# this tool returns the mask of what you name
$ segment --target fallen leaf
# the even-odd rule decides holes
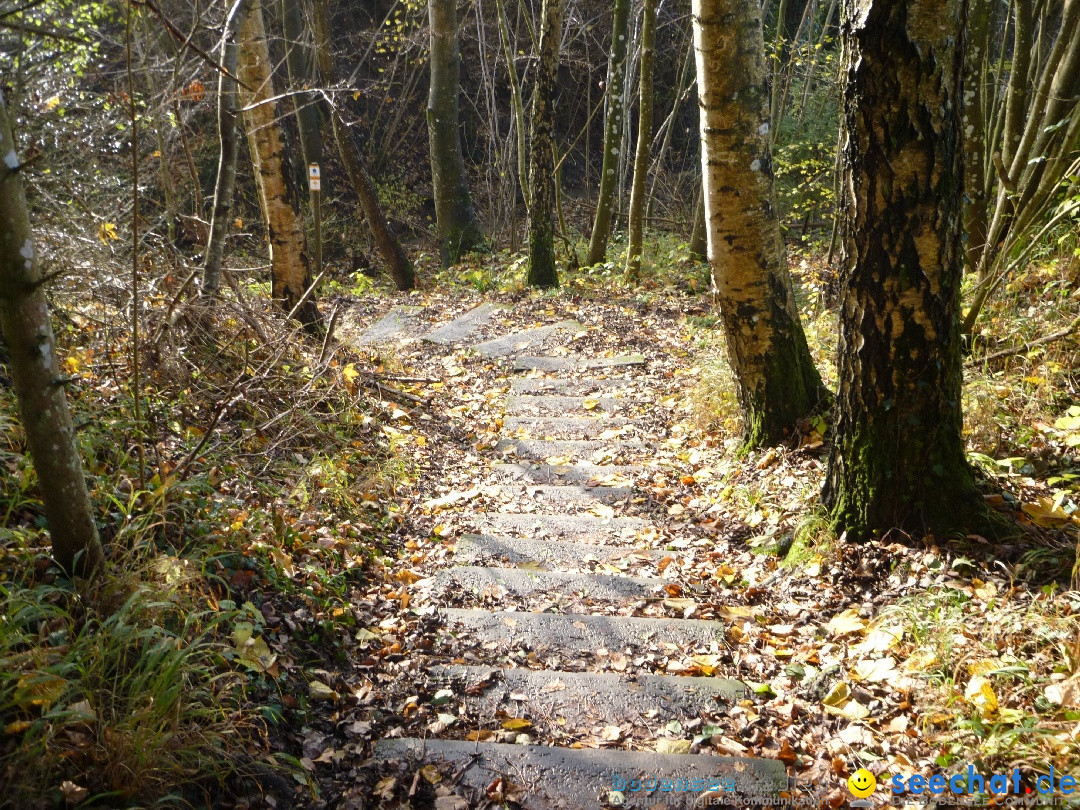
[[[835,616],[827,623],[826,628],[835,635],[842,636],[862,632],[866,626],[866,622],[858,615],[858,611],[854,608],[850,608]]]
[[[684,754],[689,753],[691,746],[691,741],[684,740],[659,739],[656,743],[656,752],[663,754]]]

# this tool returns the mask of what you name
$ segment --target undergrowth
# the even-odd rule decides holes
[[[58,332],[58,347],[108,560],[103,574],[92,582],[68,580],[50,558],[44,518],[10,388],[0,389],[0,468],[4,481],[0,530],[0,783],[11,786],[0,807],[218,805],[220,797],[268,789],[288,792],[309,781],[297,760],[270,743],[289,711],[303,711],[307,701],[304,676],[273,640],[264,612],[272,594],[314,618],[296,637],[316,642],[333,629],[352,584],[362,579],[386,529],[395,526],[391,496],[412,474],[394,451],[394,437],[383,429],[393,405],[368,391],[378,360],[307,340],[266,302],[246,297],[243,284],[209,309],[196,301],[176,305],[168,279],[145,303],[141,424],[134,423],[129,340],[112,302],[98,295],[57,301],[65,327]],[[136,447],[141,441],[145,466],[140,469]]]

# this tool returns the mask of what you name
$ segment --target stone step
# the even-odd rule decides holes
[[[501,777],[515,785],[525,794],[519,797],[522,806],[534,810],[579,810],[620,805],[628,807],[693,807],[703,790],[712,789],[718,805],[753,807],[773,801],[787,785],[786,767],[780,760],[683,754],[665,754],[607,749],[573,749],[534,745],[521,745],[450,740],[403,738],[379,740],[373,751],[373,763],[389,767],[394,760],[403,768],[398,779],[406,785],[422,762],[433,764],[448,778],[453,776],[460,788],[471,792],[469,807],[478,807],[487,802],[486,789]],[[654,779],[670,780],[671,792],[645,792],[641,781]],[[611,791],[621,787],[617,795]]]
[[[640,405],[629,398],[546,395],[512,395],[506,399],[505,414],[510,415],[556,416],[570,414],[581,415],[626,412],[638,408],[649,408],[651,404]],[[586,408],[586,403],[592,404],[592,408]]]
[[[541,345],[552,335],[561,330],[576,333],[584,331],[585,327],[576,321],[570,320],[565,320],[552,325],[526,330],[502,336],[477,344],[474,348],[482,356],[488,358],[496,358],[516,354],[522,351]]]
[[[556,465],[496,462],[490,467],[496,478],[505,481],[518,481],[535,484],[586,484],[594,482],[630,483],[640,475],[648,472],[648,468],[624,465],[606,465],[576,464]]]
[[[394,307],[378,321],[373,324],[360,333],[356,339],[357,345],[372,345],[389,342],[402,337],[411,337],[409,333],[413,331],[417,321],[416,316],[424,307],[399,305]]]
[[[480,566],[455,566],[438,572],[433,578],[430,592],[433,597],[445,599],[449,597],[460,604],[465,594],[483,595],[488,589],[504,589],[511,596],[523,598],[546,594],[553,596],[580,594],[592,600],[622,603],[627,600],[645,599],[657,595],[665,580],[605,574],[586,574],[555,571],[538,571],[515,568],[492,568]]]
[[[632,384],[630,380],[620,377],[603,378],[558,379],[540,378],[518,378],[511,381],[511,393],[528,395],[535,394],[555,394],[584,397],[593,394],[607,393],[610,397],[619,392],[632,390]]]
[[[544,461],[554,458],[589,459],[600,461],[612,461],[629,456],[636,456],[645,451],[645,445],[638,441],[555,440],[533,439],[501,439],[496,444],[495,451],[500,454],[513,456],[517,458]]]
[[[655,561],[671,554],[663,550],[595,544],[549,539],[537,539],[470,534],[458,537],[453,558],[455,562],[478,564],[498,563],[513,566],[523,563],[531,563],[549,567],[584,568],[592,562],[614,564],[632,557],[642,561]]]
[[[641,424],[640,420],[628,419],[624,417],[606,417],[601,416],[563,417],[516,416],[505,418],[503,422],[503,432],[524,438],[595,439],[605,431],[627,428],[626,435],[632,435],[635,427]]]
[[[573,485],[539,485],[523,483],[518,487],[502,484],[504,492],[521,488],[529,499],[545,503],[568,505],[577,504],[586,507],[591,504],[600,503],[616,503],[629,499],[633,494],[633,487],[608,487]]]
[[[440,611],[447,630],[466,634],[479,642],[504,639],[513,644],[525,644],[534,649],[542,647],[570,656],[575,653],[592,652],[600,648],[619,650],[629,647],[641,649],[661,644],[675,645],[684,653],[692,653],[697,649],[707,652],[723,642],[724,626],[718,622],[703,620],[645,618],[580,614],[541,613],[445,608]]]
[[[612,368],[617,369],[644,365],[646,361],[644,355],[629,355],[610,357],[589,357],[577,355],[563,356],[535,356],[523,355],[516,358],[513,367],[513,371],[525,371],[534,370],[550,372],[571,371],[580,371]]]
[[[501,710],[509,717],[524,717],[537,722],[542,718],[563,717],[571,727],[587,724],[618,725],[647,718],[649,727],[663,726],[674,720],[682,721],[720,710],[724,705],[739,701],[748,690],[741,681],[714,677],[686,677],[643,674],[631,677],[620,674],[533,670],[518,668],[494,670],[486,666],[433,666],[431,674],[459,694],[468,691],[470,707],[492,716]]]
[[[632,542],[637,532],[649,525],[644,519],[629,517],[603,518],[589,515],[579,516],[535,514],[487,513],[474,513],[473,520],[481,530],[523,536],[536,540],[548,538],[600,543],[607,541]]]
[[[488,303],[484,303],[468,311],[454,319],[426,333],[420,338],[424,341],[438,345],[449,345],[461,342],[476,330],[490,322],[493,314],[503,307]]]

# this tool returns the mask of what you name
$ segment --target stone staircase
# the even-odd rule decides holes
[[[717,677],[684,677],[651,673],[643,662],[672,651],[708,654],[725,644],[721,622],[636,615],[641,607],[661,601],[670,578],[599,573],[592,569],[633,556],[648,563],[677,552],[643,545],[639,533],[649,525],[642,517],[598,516],[596,505],[618,505],[635,496],[634,482],[650,455],[650,440],[638,418],[648,407],[625,395],[646,360],[638,355],[603,357],[528,354],[563,334],[570,336],[584,327],[568,320],[471,344],[473,333],[490,322],[496,308],[486,304],[420,336],[438,346],[469,346],[485,358],[505,358],[515,377],[505,404],[504,435],[490,452],[489,481],[520,493],[520,512],[471,514],[476,533],[459,537],[451,566],[428,581],[426,595],[439,609],[435,658],[444,646],[446,662],[431,673],[456,694],[468,695],[473,707],[493,717],[524,718],[530,734],[501,733],[497,739],[385,739],[376,744],[374,759],[434,763],[457,776],[456,795],[436,799],[436,808],[464,808],[511,798],[525,808],[753,806],[787,786],[784,764],[776,760],[622,749],[617,735],[611,747],[592,749],[534,742],[558,740],[560,727],[644,725],[655,732],[675,724],[694,729],[709,712],[723,711],[747,695],[744,683]],[[362,344],[421,334],[412,309],[399,306],[361,335]],[[487,650],[524,663],[521,667],[494,667],[471,663],[462,650]],[[523,609],[488,609],[483,596],[496,592],[507,606],[545,603],[544,613]],[[620,655],[621,672],[590,672],[590,661]]]

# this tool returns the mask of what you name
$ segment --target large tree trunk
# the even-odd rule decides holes
[[[272,277],[272,297],[288,312],[292,312],[309,331],[319,332],[321,320],[312,292],[300,303],[312,283],[303,220],[298,212],[299,197],[294,174],[290,167],[284,139],[277,118],[277,104],[271,100],[275,94],[262,10],[261,0],[252,0],[240,29],[239,80],[251,90],[240,89],[248,140],[263,215],[268,234]]]
[[[565,0],[544,0],[542,10],[542,25],[538,47],[539,58],[533,96],[530,147],[529,242],[529,265],[527,282],[530,286],[547,287],[557,286],[559,282],[555,263],[553,214],[554,190],[553,127],[555,115],[554,102],[559,56],[562,11]]]
[[[790,435],[797,422],[825,404],[827,396],[809,352],[796,307],[774,200],[762,29],[759,4],[742,0],[694,0],[704,195],[709,260],[726,336],[728,353],[737,384],[747,447],[779,443]]]
[[[360,203],[361,209],[367,221],[376,245],[399,291],[405,291],[415,288],[414,270],[399,241],[390,230],[376,191],[365,166],[359,147],[336,107],[332,107],[330,113],[333,133],[343,165]],[[315,0],[314,9],[315,48],[319,72],[323,81],[328,84],[334,84],[334,73],[331,55],[327,0]]]
[[[237,28],[245,13],[246,0],[237,0],[225,21],[222,39],[222,64],[230,75],[220,74],[217,100],[218,108],[219,160],[215,185],[212,215],[203,274],[203,292],[210,297],[216,295],[220,286],[220,275],[232,212],[239,147],[237,124],[237,85],[235,79],[238,69],[238,45],[236,41]]]
[[[39,266],[35,254],[27,206],[11,126],[2,92],[0,92],[0,229],[0,327],[10,355],[10,367],[20,413],[41,491],[56,561],[68,572],[91,576],[103,565],[104,559],[96,527],[59,368],[54,352],[54,340]]]
[[[982,530],[986,511],[966,462],[962,436],[959,289],[962,272],[961,236],[962,154],[961,123],[963,0],[844,0],[842,24],[847,70],[842,137],[845,196],[839,202],[846,252],[840,313],[839,378],[836,430],[823,496],[837,529],[855,541],[892,531],[937,534]]]
[[[643,13],[641,33],[641,54],[640,61],[638,129],[628,222],[628,246],[625,275],[628,282],[637,283],[640,278],[640,265],[643,240],[646,180],[648,173],[652,135],[653,89],[653,66],[655,42],[656,0],[643,0]]]
[[[459,77],[460,67],[456,7],[456,0],[429,0],[430,36],[430,88],[427,111],[433,187],[442,266],[446,267],[457,262],[463,255],[482,243],[483,237],[471,200],[466,178],[460,138],[459,109]]]
[[[625,111],[624,98],[630,0],[615,0],[612,28],[612,40],[605,92],[606,106],[605,132],[603,145],[602,166],[597,204],[585,266],[591,266],[604,261],[612,223],[616,185],[618,180],[619,150],[622,141]]]

